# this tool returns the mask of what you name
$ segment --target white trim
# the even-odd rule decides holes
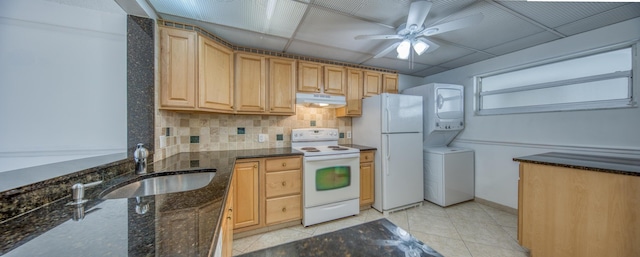
[[[451,144],[458,144],[456,143],[465,144],[492,145],[528,148],[533,148],[557,150],[568,151],[574,151],[587,152],[611,154],[640,155],[640,147],[623,147],[605,146],[583,145],[571,145],[549,144],[541,144],[521,142],[488,140],[468,139],[457,139]]]

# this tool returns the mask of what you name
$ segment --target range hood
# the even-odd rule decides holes
[[[301,105],[308,107],[333,108],[344,107],[346,104],[346,100],[345,96],[341,96],[331,95],[319,93],[296,93],[296,104]]]

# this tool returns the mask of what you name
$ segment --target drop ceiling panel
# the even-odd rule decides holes
[[[355,40],[354,37],[358,35],[383,34],[395,34],[394,30],[382,26],[367,22],[354,18],[323,10],[316,8],[312,9],[302,23],[296,35],[295,39],[309,42],[313,42],[322,45],[329,45],[339,48],[363,52],[374,51],[381,40]]]
[[[287,53],[299,55],[319,58],[329,60],[333,60],[350,63],[357,64],[368,58],[366,54],[342,49],[329,47],[321,45],[308,42],[296,41],[292,42],[287,51]]]
[[[478,1],[472,0],[443,0],[439,1],[434,1],[431,9],[425,21],[425,27],[438,23],[444,19],[457,13],[468,8],[474,8],[474,6],[478,4]],[[405,22],[406,20],[406,13],[405,15]]]
[[[417,71],[425,69],[429,67],[429,65],[421,64],[414,62],[412,68],[410,62],[394,58],[373,58],[361,64],[367,66],[368,66],[385,68],[395,70],[402,74],[410,74]]]
[[[440,66],[447,67],[459,67],[471,64],[477,62],[492,58],[494,57],[494,56],[479,52],[476,52],[453,60],[448,62],[441,63]]]
[[[640,17],[640,3],[628,3],[628,4],[611,10],[606,12],[601,13],[558,27],[556,30],[566,35],[573,35],[613,24],[638,17]]]
[[[306,4],[293,1],[278,0],[256,1],[212,1],[206,0],[174,1],[149,0],[159,12],[165,13],[227,26],[240,28],[245,30],[285,37],[290,37],[294,32],[306,9]]]
[[[436,35],[433,37],[442,39],[462,45],[481,50],[487,48],[544,31],[543,29],[521,19],[517,18],[511,14],[488,3],[481,2],[472,6],[474,8],[469,8],[457,13],[442,21],[442,23],[480,13],[484,14],[484,18],[480,23],[473,26]]]
[[[407,17],[411,1],[406,0],[404,1],[370,1],[366,4],[361,6],[355,13],[359,17],[389,25],[393,27],[397,27],[401,24],[406,22]]]
[[[418,56],[414,53],[414,62],[430,65],[438,65],[444,62],[447,62],[470,54],[474,53],[474,51],[449,45],[444,44],[439,42],[440,47],[437,49],[435,51]]]
[[[354,1],[334,0],[318,0],[313,2],[315,5],[332,9],[338,12],[341,12],[347,14],[352,14],[361,7],[364,3],[363,1]]]
[[[225,40],[234,45],[262,49],[277,51],[282,51],[286,45],[288,40],[284,38],[276,37],[254,32],[246,31],[224,26],[209,23],[201,21],[193,21],[185,18],[162,14],[161,17],[168,20],[197,26]]]
[[[582,3],[560,2],[527,2],[505,1],[500,1],[499,3],[506,7],[535,20],[536,21],[548,27],[554,28],[571,22],[589,17],[599,13],[622,6],[624,3],[583,2]]]
[[[448,70],[448,69],[440,67],[434,66],[436,67],[431,67],[424,70],[419,71],[409,75],[425,77],[428,76],[443,72]]]
[[[496,46],[485,49],[484,51],[497,55],[501,55],[509,53],[531,47],[541,44],[549,42],[561,38],[554,34],[547,31],[542,32],[538,33],[501,44]]]

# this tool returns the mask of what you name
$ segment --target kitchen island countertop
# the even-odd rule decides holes
[[[514,158],[512,160],[525,163],[541,164],[569,168],[602,172],[612,173],[635,176],[640,176],[640,158],[630,158],[609,156],[591,155],[567,153],[555,152],[546,153]]]

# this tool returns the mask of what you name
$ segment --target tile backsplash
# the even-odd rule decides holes
[[[337,128],[341,134],[351,130],[351,118],[336,118],[335,109],[311,108],[296,106],[296,115],[288,116],[244,115],[222,114],[196,113],[188,113],[160,110],[156,110],[155,129],[155,147],[154,160],[160,160],[177,153],[186,152],[255,149],[281,147],[291,147],[291,129],[315,127],[324,128]],[[339,144],[351,144],[351,138],[339,138]],[[266,134],[268,139],[264,142],[258,142],[258,134]],[[244,134],[237,133],[244,130]]]

